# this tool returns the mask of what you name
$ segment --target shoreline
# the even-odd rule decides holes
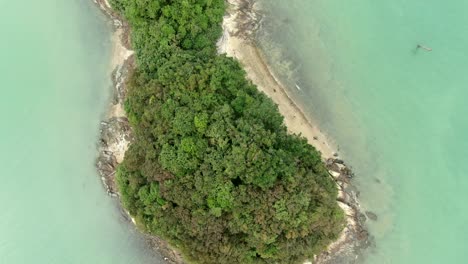
[[[369,241],[368,233],[364,228],[365,215],[360,212],[357,198],[358,192],[349,182],[353,174],[343,161],[337,158],[336,149],[329,141],[324,133],[305,115],[301,109],[288,94],[288,91],[274,75],[265,61],[261,50],[253,44],[252,37],[259,28],[260,19],[255,9],[255,0],[226,0],[227,8],[222,25],[224,33],[218,43],[219,53],[226,53],[227,56],[236,58],[241,64],[247,73],[247,77],[263,92],[277,104],[280,112],[284,117],[284,122],[290,133],[302,134],[316,149],[320,151],[330,173],[339,187],[338,203],[345,213],[347,222],[344,230],[339,238],[329,246],[325,252],[314,258],[313,263],[342,263],[356,263],[362,248],[368,247]],[[106,120],[101,122],[101,135],[99,143],[99,156],[96,164],[107,193],[112,197],[118,198],[119,194],[115,184],[115,172],[118,164],[122,162],[126,150],[133,137],[131,129],[123,107],[126,93],[125,82],[134,67],[134,58],[130,43],[129,26],[117,13],[112,10],[107,0],[92,0],[113,23],[112,48],[111,59],[113,91],[113,99],[105,116]],[[179,264],[184,263],[180,255],[166,242],[154,236],[143,234],[147,240],[150,247],[162,255],[167,263]],[[134,220],[129,216],[127,212],[123,212],[126,218],[135,224]]]
[[[112,86],[113,90],[112,94],[112,98],[105,116],[105,120],[101,121],[100,130],[100,138],[98,144],[99,153],[96,162],[96,166],[107,194],[113,198],[120,199],[120,195],[115,183],[115,175],[117,167],[123,160],[126,151],[130,143],[133,139],[132,131],[125,113],[124,104],[126,93],[125,83],[129,75],[135,67],[134,52],[131,47],[130,36],[130,27],[111,7],[107,0],[93,0],[99,9],[106,15],[113,26],[112,41],[112,49],[110,62]],[[173,264],[182,264],[184,263],[179,253],[176,251],[165,241],[156,236],[140,233],[146,241],[149,248],[155,252],[162,256],[162,262]],[[123,217],[130,223],[135,226],[136,222],[122,206],[119,200],[119,209]]]
[[[103,121],[101,121],[100,131],[99,154],[97,165],[103,183],[108,194],[113,197],[119,196],[114,182],[114,176],[117,165],[122,162],[125,153],[132,138],[131,128],[128,123],[123,106],[125,95],[125,82],[128,75],[134,66],[133,52],[129,46],[128,36],[129,30],[128,26],[111,8],[107,0],[92,0],[108,18],[112,23],[113,31],[111,39],[112,47],[109,68],[110,66],[112,85],[113,90],[111,96],[112,99],[109,105]]]
[[[359,193],[349,180],[355,175],[351,171],[338,156],[336,148],[314,122],[301,109],[288,94],[288,90],[275,75],[266,62],[261,49],[254,44],[255,32],[261,29],[261,16],[256,8],[256,0],[228,0],[227,13],[223,20],[223,35],[217,44],[219,53],[224,53],[229,57],[235,58],[240,62],[247,74],[248,79],[277,104],[279,111],[284,117],[284,122],[290,133],[300,134],[307,139],[310,144],[320,151],[331,176],[337,184],[339,191],[337,202],[344,212],[346,217],[346,225],[339,238],[328,246],[327,250],[314,258],[313,263],[356,263],[361,255],[361,251],[371,243],[370,238],[364,224],[366,217],[360,210],[358,199]]]

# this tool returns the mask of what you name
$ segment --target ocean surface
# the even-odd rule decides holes
[[[1,126],[0,133],[0,263],[11,264],[35,263],[40,264],[128,264],[163,263],[147,249],[143,240],[132,226],[125,221],[118,209],[116,201],[106,195],[94,166],[100,121],[106,110],[111,93],[110,70],[111,28],[105,18],[91,0],[28,0],[22,1],[0,0],[0,74],[1,78],[0,113]]]
[[[339,153],[354,169],[357,176],[354,181],[361,193],[360,200],[362,209],[377,213],[378,221],[368,221],[368,227],[375,240],[375,247],[370,248],[361,258],[363,263],[375,264],[388,263],[406,264],[451,263],[468,263],[468,51],[468,2],[460,0],[446,2],[433,0],[393,1],[352,0],[348,1],[302,0],[259,0],[264,22],[257,39],[273,70],[290,89],[291,96],[296,99],[311,118],[315,120],[339,148]],[[418,43],[433,48],[432,53],[416,48]]]

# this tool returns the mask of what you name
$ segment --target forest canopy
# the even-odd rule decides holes
[[[224,0],[111,0],[112,5],[129,21],[132,29],[132,45],[136,52],[137,66],[127,84],[128,91],[125,109],[136,136],[117,171],[117,180],[123,204],[135,218],[139,227],[147,232],[161,237],[180,250],[187,261],[195,263],[298,263],[318,253],[337,237],[343,227],[344,217],[336,202],[337,189],[321,160],[320,154],[301,136],[288,134],[277,106],[251,83],[237,61],[217,53],[215,44],[221,33],[221,23],[225,8]]]

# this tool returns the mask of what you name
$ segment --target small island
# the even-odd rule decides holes
[[[129,147],[115,174],[116,186],[112,186],[112,192],[118,190],[123,205],[139,228],[146,233],[159,237],[176,249],[187,263],[301,263],[314,258],[340,237],[347,221],[344,212],[337,204],[338,188],[320,154],[303,136],[289,133],[276,104],[250,81],[237,60],[217,53],[217,42],[222,36],[221,26],[226,9],[225,0],[186,1],[140,0],[110,0],[110,4],[125,20],[131,30],[131,45],[135,53],[135,60],[127,77],[124,108],[132,133]]]

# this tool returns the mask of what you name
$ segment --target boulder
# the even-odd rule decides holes
[[[333,177],[335,178],[339,178],[341,174],[338,172],[331,170],[329,170],[329,174]]]

